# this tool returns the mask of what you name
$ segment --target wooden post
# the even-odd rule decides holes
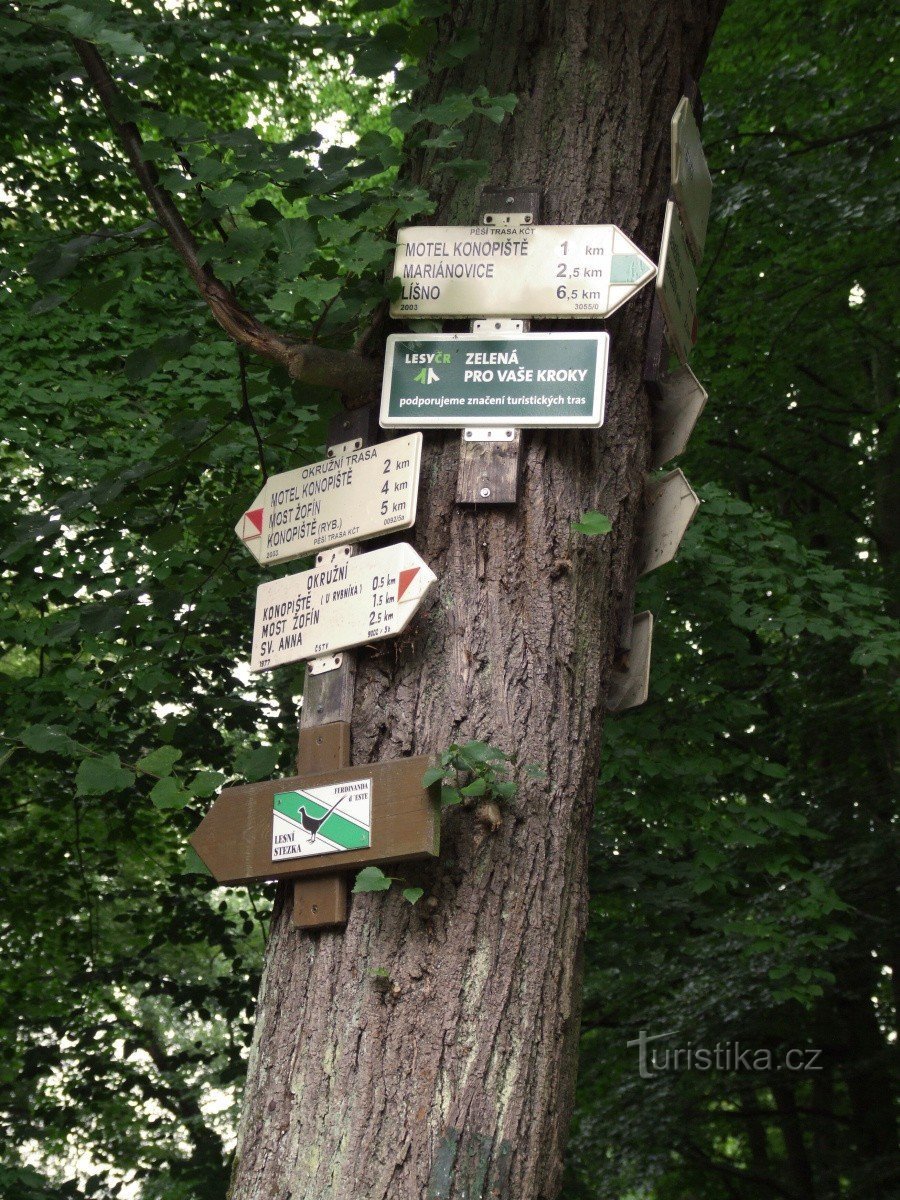
[[[340,666],[320,674],[313,674],[307,669],[304,687],[297,761],[298,774],[326,771],[350,765],[350,732],[356,663],[354,651],[342,651]],[[335,873],[308,880],[297,880],[294,885],[292,922],[295,927],[308,929],[342,925],[347,921],[348,887],[346,874]],[[329,451],[355,443],[357,448],[376,442],[378,425],[375,407],[368,407],[342,413],[331,421],[328,432]]]
[[[515,504],[518,499],[521,470],[522,431],[518,429],[502,430],[503,437],[491,437],[493,430],[463,430],[462,436],[456,502],[460,504]],[[481,193],[478,217],[479,224],[501,226],[505,215],[509,223],[537,223],[540,214],[541,192],[535,187],[513,188],[485,187]],[[517,332],[526,331],[530,323],[526,321],[471,321],[471,331],[485,331],[493,327]]]

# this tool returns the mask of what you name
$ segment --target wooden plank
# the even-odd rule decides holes
[[[469,440],[462,434],[456,500],[457,504],[516,504],[519,496],[523,458],[521,451],[523,442],[521,430],[515,429],[512,437],[501,442],[489,442]],[[491,186],[482,189],[479,205],[479,221],[483,221],[486,216],[506,213],[529,216],[535,224],[540,217],[541,191],[534,187],[502,188]],[[529,321],[523,321],[522,331],[529,329]]]
[[[522,430],[514,429],[512,437],[503,442],[468,441],[462,438],[456,500],[457,504],[515,504],[518,499],[521,470]]]
[[[339,874],[321,876],[294,881],[293,902],[291,921],[296,928],[311,929],[346,925],[348,913],[348,889],[346,876]]]
[[[319,774],[348,766],[350,759],[351,731],[349,722],[336,721],[311,728],[301,729],[297,757],[297,767],[298,775]]]
[[[315,878],[295,880],[293,887],[292,923],[295,927],[310,929],[346,924],[350,897],[347,879],[344,874],[336,873]],[[297,760],[297,774],[321,773],[350,765],[351,729],[349,721],[335,721],[300,730]],[[316,677],[308,677],[308,683],[313,682]]]
[[[332,874],[372,864],[388,864],[404,860],[434,857],[439,853],[440,812],[438,787],[422,788],[422,778],[432,761],[427,755],[358,766],[223,789],[190,841],[219,884],[241,884],[255,881]],[[273,802],[275,794],[365,779],[372,779],[371,845],[367,848],[275,862],[272,857]]]

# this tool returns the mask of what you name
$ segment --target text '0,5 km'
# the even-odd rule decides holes
[[[601,318],[609,315],[655,277],[656,266],[614,225],[546,226],[520,225],[507,227],[477,226],[412,227],[398,231],[394,272],[400,292],[390,307],[394,318],[489,316],[511,316]]]
[[[315,568],[260,585],[257,595],[250,670],[259,671],[294,661],[305,660],[399,634],[413,616],[436,576],[408,543],[399,543],[352,557],[348,546],[319,555]]]

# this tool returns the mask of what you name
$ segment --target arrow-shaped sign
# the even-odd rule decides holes
[[[235,532],[259,563],[278,563],[351,541],[358,541],[411,527],[415,522],[422,440],[420,432],[373,446],[369,446],[270,477],[236,525]]]
[[[399,543],[353,557],[348,546],[318,555],[316,568],[263,584],[258,588],[250,669],[258,672],[285,663],[313,658],[398,634],[410,621],[436,576],[408,543]]]
[[[679,468],[651,481],[646,486],[644,496],[644,517],[637,557],[637,569],[639,577],[667,563],[673,559],[688,527],[700,505],[699,499]]]
[[[702,260],[711,201],[712,181],[703,148],[700,132],[687,97],[682,97],[671,120],[671,145],[672,185],[692,254],[697,265]]]
[[[697,338],[698,327],[696,309],[698,282],[695,269],[679,214],[674,201],[667,201],[659,269],[656,285],[656,291],[664,316],[670,343],[682,364],[686,364]]]
[[[391,306],[391,315],[398,318],[490,316],[600,319],[611,314],[653,278],[656,265],[615,225],[542,226],[521,224],[506,226],[454,226],[412,227],[399,230],[394,270],[400,293]]]
[[[660,400],[651,409],[653,436],[650,463],[651,468],[660,467],[684,451],[697,421],[709,396],[688,366],[681,366],[657,379]]]
[[[223,789],[191,838],[192,845],[219,884],[236,884],[301,875],[322,874],[374,864],[437,856],[439,849],[440,809],[436,785],[423,789],[422,778],[430,763],[428,756],[409,758]]]

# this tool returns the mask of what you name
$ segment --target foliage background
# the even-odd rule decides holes
[[[0,1195],[14,1197],[222,1197],[269,907],[265,889],[213,889],[185,841],[219,784],[290,769],[302,672],[290,669],[248,682],[249,602],[259,574],[231,527],[265,474],[319,458],[334,399],[238,353],[209,317],[158,229],[89,92],[67,34],[91,38],[122,85],[122,117],[133,117],[214,270],[255,314],[334,348],[379,335],[392,227],[428,215],[429,196],[397,178],[404,143],[432,151],[431,193],[449,173],[485,176],[488,166],[453,157],[465,121],[502,121],[515,100],[482,90],[419,113],[408,103],[439,5],[220,3],[106,5],[35,0],[0,15],[2,400],[2,637],[4,890],[0,984]],[[897,436],[890,235],[896,218],[889,12],[881,2],[734,0],[726,12],[703,81],[705,146],[715,174],[714,213],[701,277],[701,337],[693,366],[711,397],[682,465],[705,502],[676,563],[643,581],[641,603],[657,614],[650,704],[608,725],[594,836],[582,1064],[566,1195],[586,1200],[889,1197],[897,1183],[892,1103],[897,956],[892,795],[897,587]],[[818,1047],[822,1072],[662,1072],[642,1080],[630,1041],[641,1030],[671,1034],[670,1044]],[[465,35],[447,54],[471,54],[476,42]]]

